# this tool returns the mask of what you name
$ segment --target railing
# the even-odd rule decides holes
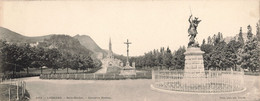
[[[11,74],[1,75],[0,77],[0,81],[3,80],[7,80],[17,78],[30,77],[34,76],[38,76],[41,74],[33,73],[28,74],[26,73],[16,73],[18,74],[13,74],[15,75]]]
[[[13,79],[7,79],[9,80],[5,79],[7,80],[2,80],[0,81],[0,85],[3,91],[0,92],[3,94],[8,94],[8,98],[1,98],[2,100],[6,100],[10,101],[16,99],[14,100],[28,99],[30,99],[28,98],[30,97],[25,94],[29,92],[26,92],[26,82],[21,80]]]
[[[152,75],[153,83],[153,87],[164,90],[173,91],[188,92],[209,93],[233,92],[240,91],[244,90],[244,73],[239,71],[205,71],[198,75],[198,74],[191,72],[184,72],[183,70],[175,71],[164,70],[160,70],[158,71],[153,71]]]
[[[99,73],[83,74],[84,73],[80,74],[42,74],[40,75],[40,79],[65,79],[82,80],[112,80],[129,79],[151,79],[152,75],[151,72],[145,72],[141,73],[136,73],[136,75],[127,75],[111,74],[105,74]]]

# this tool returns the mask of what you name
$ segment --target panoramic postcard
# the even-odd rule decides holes
[[[227,0],[223,1],[213,0],[113,0],[34,0],[0,0],[0,101],[260,101],[260,19],[260,0]]]

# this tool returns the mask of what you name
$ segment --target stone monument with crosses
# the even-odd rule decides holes
[[[127,57],[126,66],[130,66],[129,63],[129,44],[133,44],[127,40],[129,39],[126,40],[128,41],[123,43],[127,45]]]
[[[120,75],[136,75],[135,66],[134,67],[131,67],[129,61],[129,44],[133,44],[131,42],[130,43],[128,39],[126,40],[128,41],[123,43],[127,45],[127,59],[126,64],[122,69],[120,73]],[[135,63],[133,64],[135,65]]]

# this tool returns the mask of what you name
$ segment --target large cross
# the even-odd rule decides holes
[[[129,44],[130,44],[132,43],[128,41],[128,38],[126,43],[125,41],[124,44],[127,44],[127,61],[126,65],[129,65]]]

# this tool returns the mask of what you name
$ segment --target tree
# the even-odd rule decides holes
[[[245,45],[243,49],[242,56],[241,56],[242,58],[240,62],[241,62],[241,67],[244,68],[248,68],[252,71],[256,71],[256,69],[259,69],[259,64],[260,66],[259,60],[260,62],[259,54],[260,56],[259,52],[260,54],[259,44],[258,46],[257,38],[253,38],[252,40],[248,40]]]
[[[224,40],[223,36],[221,32],[218,32],[217,39],[218,37],[219,41],[223,41]]]
[[[240,33],[239,31],[238,41],[243,44],[244,44],[243,34],[242,31],[242,27],[240,27]]]
[[[3,63],[2,64],[2,68],[3,72],[9,71],[13,71],[13,75],[16,73],[14,72],[19,72],[24,70],[24,68],[27,68],[27,74],[28,72],[28,68],[31,64],[32,60],[32,53],[30,48],[28,44],[22,44],[19,46],[16,44],[6,44],[4,43],[2,48],[1,51],[2,59]]]
[[[180,47],[175,53],[173,57],[172,63],[173,62],[174,69],[184,69],[185,59],[184,51],[185,53],[186,51],[185,46],[181,47]]]
[[[205,43],[205,39],[203,39],[202,44],[203,46]]]
[[[208,40],[207,43],[208,44],[213,44],[212,41],[211,37],[209,36],[207,40]]]
[[[248,25],[247,28],[248,29],[247,36],[248,40],[252,40],[253,36],[252,29],[250,25]]]
[[[29,73],[29,68],[34,60],[32,57],[33,57],[34,53],[33,52],[33,48],[31,48],[29,44],[25,44],[21,46],[22,50],[20,51],[23,51],[19,59],[20,65],[26,67],[27,73],[28,75]]]
[[[212,54],[210,54],[213,50],[214,46],[211,44],[203,44],[205,45],[201,45],[201,50],[205,52],[203,55],[204,64],[204,68],[207,69],[211,68],[210,67],[210,62],[211,62],[210,58],[211,56],[210,55]]]
[[[55,74],[56,72],[56,71],[59,67],[59,65],[61,61],[61,55],[60,51],[56,48],[51,48],[53,49],[48,49],[46,52],[46,65],[47,67],[51,67],[54,71]]]
[[[259,42],[260,40],[260,28],[259,23],[260,25],[260,20],[258,20],[258,22],[256,26],[256,35]]]
[[[247,37],[248,39],[242,50],[241,58],[240,63],[242,68],[249,68],[249,70],[254,71],[256,71],[256,69],[259,69],[259,64],[260,66],[259,60],[260,62],[259,54],[260,56],[259,42],[257,41],[257,37],[255,37],[253,36],[251,27],[249,24],[248,28]]]
[[[94,68],[95,65],[91,57],[87,56],[83,56],[83,54],[80,58],[80,59],[82,66],[79,68],[84,71],[83,72],[88,68]]]
[[[238,55],[238,49],[242,46],[240,42],[235,42],[237,41],[233,40],[229,42],[226,46],[224,50],[225,54],[225,66],[232,68],[235,70],[237,70]]]
[[[172,60],[173,56],[172,56],[171,51],[168,46],[166,52],[166,53],[163,59],[163,64],[167,69],[171,69],[170,68],[172,65]]]
[[[156,57],[156,62],[157,66],[158,66],[162,67],[163,65],[163,54],[160,52],[159,51]]]
[[[222,33],[218,32],[218,34],[216,36],[214,33],[213,40],[213,44],[216,45],[224,40],[223,39]]]
[[[6,65],[5,67],[6,64],[4,60],[4,59],[6,55],[4,52],[4,50],[7,46],[7,45],[6,41],[0,40],[0,58],[1,56],[0,61],[0,72],[4,72],[4,74],[7,69],[8,69]]]
[[[215,69],[226,69],[225,62],[225,52],[223,51],[226,44],[223,40],[222,42],[218,43],[215,45],[214,46],[213,51],[209,54],[210,58],[209,61],[210,59],[209,65],[208,63],[208,67]]]

